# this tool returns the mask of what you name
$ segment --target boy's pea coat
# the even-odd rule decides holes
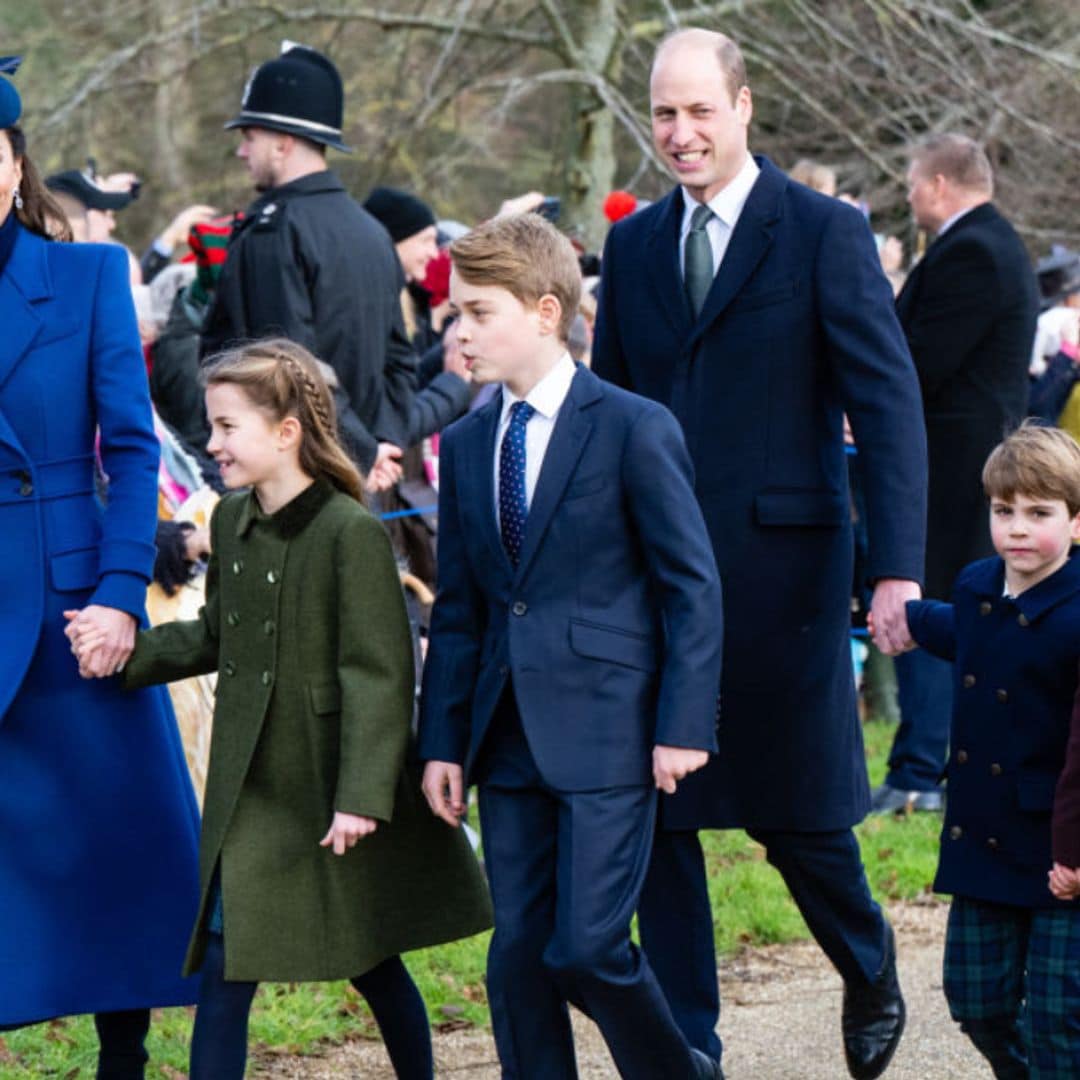
[[[984,901],[1037,908],[1058,906],[1048,889],[1046,876],[1051,866],[1051,817],[1058,778],[1063,769],[1080,652],[1080,557],[1074,555],[1060,570],[1014,598],[1004,597],[1004,564],[996,557],[972,563],[956,579],[952,602],[910,601],[906,610],[913,639],[935,655],[954,662],[954,701],[950,753],[947,767],[948,795],[935,890]]]
[[[227,978],[243,980],[323,980],[359,975],[390,955],[474,934],[490,924],[486,888],[465,837],[431,816],[406,759],[414,695],[413,656],[402,594],[389,542],[378,520],[325,480],[318,480],[274,515],[263,514],[253,493],[227,495],[217,507],[211,524],[213,552],[207,578],[207,601],[198,620],[166,624],[142,633],[125,674],[130,686],[219,670],[200,856],[202,900],[186,968],[198,969],[205,945],[209,885],[220,862]],[[336,810],[377,818],[379,829],[341,857],[318,845]]]

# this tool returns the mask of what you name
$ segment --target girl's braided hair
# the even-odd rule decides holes
[[[229,384],[240,387],[253,404],[264,411],[276,422],[290,415],[298,418],[302,430],[299,463],[304,472],[313,477],[326,476],[337,488],[360,502],[364,502],[361,474],[338,441],[335,410],[332,395],[315,358],[303,347],[286,339],[273,338],[253,342],[222,353],[212,358],[203,375],[204,385]]]

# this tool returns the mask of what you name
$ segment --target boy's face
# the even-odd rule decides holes
[[[524,304],[505,288],[491,285],[475,285],[463,280],[453,268],[450,277],[449,295],[451,306],[457,313],[457,340],[467,367],[476,383],[503,382],[512,388],[534,383],[546,363],[546,345],[551,342],[549,320],[542,310],[544,301],[533,307]]]
[[[1014,594],[1031,587],[1048,577],[1066,563],[1072,543],[1080,540],[1080,514],[1071,517],[1065,501],[1026,497],[1018,493],[1010,500],[993,496],[990,507],[990,523],[992,539],[995,549],[1005,562],[1007,588]]]

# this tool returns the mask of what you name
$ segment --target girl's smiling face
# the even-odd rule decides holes
[[[288,455],[282,453],[281,424],[273,422],[265,411],[254,404],[240,386],[228,383],[213,383],[206,390],[206,407],[211,426],[211,436],[206,449],[218,464],[223,482],[229,488],[256,486],[277,479],[288,462]]]

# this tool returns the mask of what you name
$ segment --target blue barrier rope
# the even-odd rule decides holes
[[[438,505],[431,505],[429,506],[384,513],[379,515],[380,520],[387,521],[406,517],[423,515],[425,514],[436,513],[438,509]]]

